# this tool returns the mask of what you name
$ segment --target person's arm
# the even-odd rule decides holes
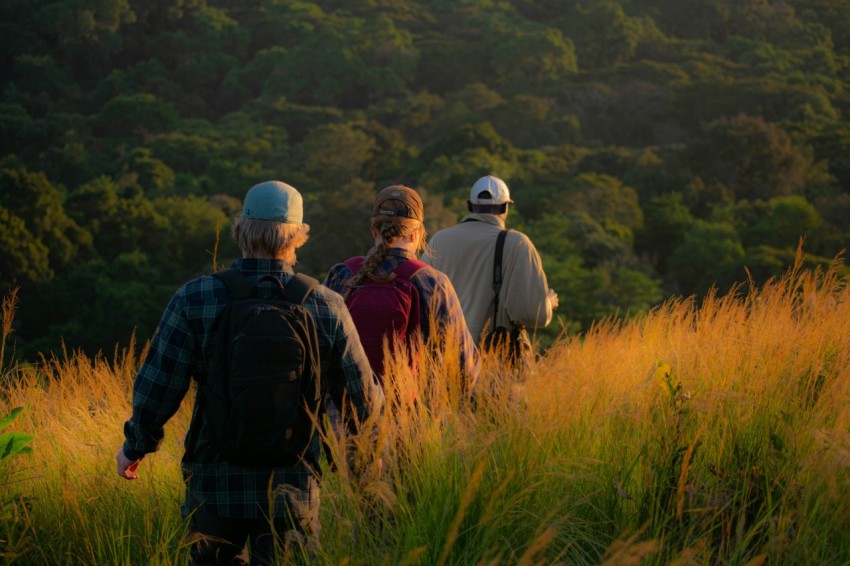
[[[539,254],[528,237],[520,232],[512,231],[507,237],[503,262],[504,279],[501,296],[504,311],[513,323],[532,328],[547,326],[551,321],[554,309],[557,305],[557,295],[549,289]]]
[[[338,411],[348,433],[369,436],[369,440],[377,446],[379,424],[377,419],[382,413],[385,401],[383,389],[371,368],[352,319],[340,295],[330,292],[329,302],[318,304],[317,323],[324,328],[320,329],[330,342],[327,358],[323,360],[323,383],[327,384],[323,395],[328,395]],[[350,473],[361,476],[361,481],[370,474],[380,475],[383,464],[380,454],[368,451],[363,454],[374,458],[358,458],[351,446],[346,446],[344,458]],[[328,455],[333,470],[335,458],[330,450]]]
[[[329,395],[342,414],[348,418],[347,424],[350,431],[355,432],[355,422],[364,422],[373,414],[381,411],[384,404],[384,393],[370,366],[352,319],[339,295],[335,295],[325,306],[320,305],[320,323],[330,342],[325,378],[327,383]]]
[[[138,477],[133,468],[145,455],[158,449],[164,437],[164,424],[176,413],[191,384],[190,368],[194,344],[194,337],[185,316],[182,296],[179,291],[172,299],[161,319],[145,360],[136,377],[133,388],[132,416],[124,425],[125,440],[117,456],[118,474],[126,479],[134,479]]]
[[[459,300],[450,282],[448,282],[447,297],[447,307],[452,327],[460,340],[460,360],[465,380],[465,393],[470,394],[476,385],[480,371],[480,358],[478,349],[466,323]]]
[[[429,328],[431,320],[430,316],[425,316],[422,327],[428,332],[423,338],[427,342],[431,334],[435,333],[440,336],[454,338],[445,342],[459,342],[460,364],[466,384],[466,393],[470,393],[478,379],[480,371],[480,358],[478,349],[472,336],[469,331],[457,294],[449,278],[440,272],[440,276],[432,279],[433,290],[430,294],[430,298],[426,301],[427,309],[423,310],[424,313],[433,313],[433,320],[439,328],[433,329]]]

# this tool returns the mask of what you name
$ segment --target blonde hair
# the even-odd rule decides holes
[[[309,235],[309,224],[293,224],[274,221],[253,219],[239,217],[233,222],[231,233],[233,239],[242,251],[244,257],[271,259],[281,259],[293,266],[297,261],[295,251],[307,242]]]

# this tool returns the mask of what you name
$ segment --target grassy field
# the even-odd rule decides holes
[[[580,337],[565,337],[555,343],[520,383],[486,358],[475,413],[460,404],[455,363],[434,358],[415,376],[404,376],[388,391],[389,411],[379,426],[379,448],[385,467],[380,475],[367,465],[363,474],[327,473],[322,494],[320,564],[850,564],[850,298],[850,288],[830,272],[794,271],[751,292],[735,292],[703,301],[673,300],[635,321],[602,323]],[[122,424],[129,414],[132,381],[140,360],[122,353],[93,360],[71,352],[31,367],[5,366],[0,389],[0,415],[24,407],[10,429],[33,434],[32,453],[0,459],[0,551],[6,564],[178,564],[187,561],[186,529],[178,514],[182,493],[179,465],[191,398],[167,427],[163,449],[143,461],[138,482],[121,481],[115,473],[115,453],[123,439]],[[426,403],[410,404],[414,394]]]

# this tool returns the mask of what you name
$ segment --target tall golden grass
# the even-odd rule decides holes
[[[341,440],[359,448],[361,466],[326,475],[322,496],[322,547],[317,561],[329,564],[718,564],[850,563],[850,310],[850,289],[834,270],[810,271],[797,267],[757,288],[751,282],[722,296],[713,294],[703,300],[675,299],[631,321],[602,321],[582,336],[562,337],[519,379],[486,355],[473,404],[464,395],[454,337],[446,335],[413,374],[402,360],[393,360],[386,392],[387,409],[374,434]],[[28,367],[7,368],[0,395],[4,408],[25,407],[15,427],[35,435],[32,454],[8,460],[14,481],[3,487],[19,497],[17,520],[28,538],[25,550],[6,561],[24,564],[168,564],[186,561],[185,528],[177,512],[183,492],[178,467],[192,400],[169,423],[163,448],[143,461],[139,482],[124,482],[116,476],[114,456],[122,440],[122,424],[129,414],[132,381],[139,362],[129,347],[109,359],[72,353]]]

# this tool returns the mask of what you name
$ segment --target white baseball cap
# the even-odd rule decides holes
[[[474,205],[498,205],[515,202],[510,197],[510,192],[506,184],[500,179],[496,177],[487,175],[477,180],[472,187],[470,193],[470,203]]]

